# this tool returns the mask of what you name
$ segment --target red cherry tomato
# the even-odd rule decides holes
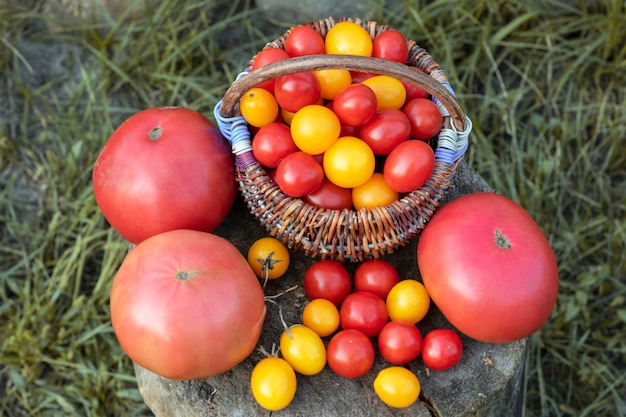
[[[378,155],[387,155],[399,144],[409,139],[411,132],[411,126],[407,117],[401,110],[395,109],[384,109],[379,111],[367,122],[360,128],[359,134],[361,139],[368,144],[374,153]]]
[[[252,143],[252,149],[254,157],[264,166],[270,168],[276,168],[281,160],[288,155],[299,150],[292,138],[290,128],[286,125],[282,123],[271,123],[260,128],[254,136]]]
[[[383,175],[385,180],[391,188],[400,193],[410,192],[422,186],[430,177],[434,169],[435,163],[434,153],[431,147],[426,142],[418,140],[408,140],[398,145],[391,151],[386,160],[383,169]]]
[[[280,106],[284,109],[289,112],[295,113],[304,106],[316,104],[320,98],[321,88],[318,79],[313,72],[299,72],[278,77],[275,84],[274,91],[275,98]]]
[[[351,279],[349,273],[343,264],[336,260],[324,259],[314,263],[306,270],[303,280],[303,286],[306,294],[309,299],[313,299],[322,298],[330,301],[337,306],[340,306],[351,290]]]
[[[369,292],[355,291],[348,295],[344,300],[340,308],[340,321],[342,329],[354,329],[360,331],[369,337],[374,337],[378,335],[387,322],[388,316],[385,302],[379,297]]]
[[[423,338],[422,353],[422,358],[426,366],[430,369],[440,371],[450,368],[458,363],[462,359],[463,350],[462,341],[458,333],[451,329],[436,329],[431,331]]]
[[[257,69],[265,65],[285,59],[289,58],[289,55],[282,48],[269,47],[264,49],[257,53],[251,66],[251,70]],[[258,83],[257,87],[263,88],[273,93],[275,84],[275,78],[259,84]]]
[[[351,329],[340,331],[333,336],[327,346],[327,363],[332,370],[339,375],[346,378],[356,378],[364,375],[372,368],[375,357],[375,353],[373,345],[370,339],[364,334],[358,330]]]
[[[357,267],[354,274],[354,285],[356,290],[370,292],[378,296],[383,300],[386,300],[388,293],[395,284],[399,282],[399,274],[396,268],[386,261],[378,259],[372,259],[364,262]]]
[[[301,197],[311,193],[317,189],[322,183],[324,178],[324,173],[322,168],[313,156],[303,151],[298,151],[290,154],[281,160],[276,169],[276,182],[283,192],[292,197]]]
[[[290,57],[321,54],[325,53],[325,47],[324,40],[318,32],[310,26],[306,25],[301,25],[292,28],[284,42],[284,49]]]
[[[374,38],[373,45],[372,56],[375,57],[406,64],[408,57],[408,47],[406,38],[399,32],[392,30],[388,30],[380,33]]]
[[[404,113],[408,117],[411,127],[411,137],[422,140],[428,140],[437,135],[442,128],[443,124],[443,116],[435,104],[430,100],[422,98],[417,98],[406,103],[403,109]]]
[[[376,112],[377,106],[377,100],[374,91],[368,86],[361,84],[352,84],[338,93],[333,102],[332,108],[342,124],[353,126],[361,126],[373,117]]]
[[[350,189],[337,186],[325,177],[321,185],[313,192],[303,197],[303,201],[317,207],[337,210],[348,209],[352,208],[352,193]]]
[[[421,351],[422,347],[422,338],[421,333],[415,324],[403,321],[389,321],[383,328],[378,337],[378,347],[381,355],[387,362],[398,365],[407,363],[417,358]]]
[[[403,81],[404,86],[406,91],[406,95],[405,102],[407,103],[412,100],[416,98],[422,98],[427,99],[430,95],[426,90],[413,84],[410,84]],[[423,72],[419,67],[409,66],[412,70]]]

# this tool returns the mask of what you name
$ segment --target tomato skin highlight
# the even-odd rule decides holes
[[[121,347],[131,359],[141,366],[167,379],[184,380],[205,378],[227,371],[246,358],[254,349],[261,333],[266,311],[264,293],[258,280],[237,248],[225,239],[209,233],[189,230],[173,230],[148,238],[129,251],[118,270],[113,281],[110,299],[112,325]]]
[[[496,193],[480,192],[460,197],[438,209],[420,236],[417,252],[418,266],[424,283],[433,301],[453,326],[463,333],[477,340],[492,343],[508,343],[528,336],[540,328],[549,317],[556,301],[559,285],[558,268],[555,256],[546,237],[530,215],[517,203]]]

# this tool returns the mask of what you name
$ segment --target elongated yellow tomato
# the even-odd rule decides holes
[[[323,342],[319,335],[312,330],[302,325],[294,325],[289,328],[289,331],[284,331],[280,340],[280,348],[283,358],[299,373],[305,375],[315,375],[322,371],[326,363],[326,350]]]
[[[386,303],[388,313],[391,320],[400,320],[412,323],[416,323],[423,319],[429,310],[430,304],[430,297],[424,285],[420,281],[409,279],[401,281],[394,285],[387,296]]]
[[[289,405],[293,399],[295,395],[297,387],[297,381],[295,372],[289,363],[282,358],[274,357],[268,357],[260,361],[255,367],[252,373],[250,382],[253,395],[258,404],[268,410],[273,411],[281,410]]]
[[[375,379],[373,384],[375,392],[384,403],[392,407],[399,408],[405,408],[410,406],[418,399],[421,388],[419,381],[416,375],[406,368],[399,366],[393,366],[380,371]]]

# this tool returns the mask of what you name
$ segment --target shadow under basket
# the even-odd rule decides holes
[[[216,107],[214,113],[221,132],[230,143],[235,156],[236,178],[241,194],[251,213],[269,233],[291,248],[303,251],[312,258],[360,261],[379,258],[408,243],[410,239],[419,234],[439,206],[450,184],[457,167],[467,148],[471,122],[465,114],[441,68],[427,52],[407,38],[409,53],[407,65],[372,57],[324,54],[290,58],[250,71],[254,58],[232,84]],[[321,208],[305,203],[302,199],[287,196],[270,177],[252,153],[250,130],[244,118],[239,114],[238,105],[241,98],[249,89],[260,83],[283,75],[321,69],[341,69],[392,76],[401,81],[415,85],[427,91],[444,117],[443,127],[435,139],[435,168],[429,180],[419,188],[403,196],[390,205],[358,210],[338,210]],[[363,26],[373,39],[382,31],[394,29],[358,19],[328,19],[307,23],[324,38],[329,29],[339,22],[350,21]],[[265,46],[265,48],[283,48],[291,29],[282,36]],[[412,66],[420,68],[423,72],[410,68]]]

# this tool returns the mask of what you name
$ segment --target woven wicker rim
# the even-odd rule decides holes
[[[269,232],[292,248],[303,250],[308,256],[343,260],[359,261],[381,257],[404,245],[422,230],[439,205],[449,185],[458,163],[466,151],[471,125],[440,67],[424,49],[408,39],[409,57],[406,65],[376,58],[341,55],[318,55],[293,58],[266,65],[250,73],[253,57],[249,64],[233,83],[216,106],[214,113],[221,132],[231,143],[235,155],[236,175],[240,191],[251,212]],[[245,121],[238,111],[238,104],[244,93],[257,84],[285,74],[320,69],[343,69],[389,75],[408,83],[421,87],[430,93],[444,117],[444,125],[439,135],[435,152],[436,162],[433,174],[426,184],[387,206],[366,210],[334,210],[315,207],[298,198],[289,197],[273,182],[252,154],[250,134]],[[371,21],[363,22],[359,19],[327,19],[308,23],[324,37],[328,30],[338,22],[351,21],[360,24],[374,37],[380,32],[391,29]],[[265,47],[281,48],[290,31]],[[412,70],[409,66],[419,67],[423,72]]]

